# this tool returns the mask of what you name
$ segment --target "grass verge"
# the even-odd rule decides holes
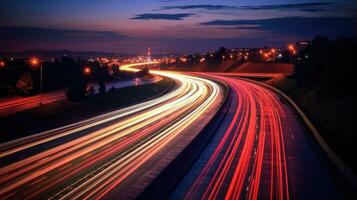
[[[174,81],[164,78],[164,79],[156,83],[142,85],[122,88],[100,95],[95,95],[87,97],[86,99],[80,102],[72,102],[68,100],[63,100],[24,111],[3,117],[0,117],[0,143],[8,141],[26,136],[56,127],[74,122],[93,116],[134,104],[150,99],[154,98],[170,90],[174,85]]]
[[[357,138],[355,122],[355,113],[357,112],[357,108],[354,97],[333,97],[324,93],[321,87],[310,88],[300,87],[299,88],[294,77],[290,77],[282,81],[278,84],[274,86],[285,93],[295,101],[316,127],[323,138],[326,142],[333,150],[356,175],[357,169],[357,165],[354,158],[356,154],[355,142]]]

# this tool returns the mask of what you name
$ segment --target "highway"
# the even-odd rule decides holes
[[[225,101],[225,88],[220,82],[224,83],[230,88],[226,103],[227,108],[220,123],[196,160],[169,195],[168,199],[342,199],[341,195],[312,146],[305,131],[294,111],[274,92],[254,82],[234,77],[230,74],[218,73],[185,73],[151,70],[153,74],[170,78],[176,82],[176,86],[163,96],[125,108],[117,110],[68,125],[9,142],[0,145],[0,199],[117,199],[134,199],[192,142],[210,122],[215,121],[213,117],[220,109]],[[142,63],[123,65],[121,70],[138,71],[135,67],[144,65]],[[153,62],[144,64],[157,64]]]
[[[171,91],[161,97],[65,126],[6,143],[0,145],[0,199],[74,199],[103,198],[117,188],[121,190],[114,193],[124,198],[132,198],[147,186],[153,178],[153,174],[158,173],[175,157],[175,151],[178,151],[191,141],[186,138],[194,138],[196,132],[205,126],[223,102],[223,92],[221,86],[209,80],[171,72],[152,71],[152,73],[174,79],[178,85]],[[136,70],[131,68],[135,65],[122,66],[124,70]],[[182,147],[178,146],[178,142],[182,143]]]
[[[230,97],[231,103],[223,121],[217,129],[214,135],[193,166],[171,194],[170,199],[338,199],[342,198],[327,171],[314,151],[299,120],[292,110],[272,91],[255,83],[241,79],[231,78],[232,74],[225,74],[221,73],[212,75],[204,74],[197,74],[201,76],[207,76],[212,79],[223,81],[228,84],[231,89]]]
[[[14,98],[4,99],[0,101],[0,116],[3,116],[11,114],[25,110],[38,106],[40,101],[40,95],[34,95],[36,96],[24,97]],[[43,104],[46,104],[65,99],[66,98],[65,94],[65,90],[60,90],[58,91],[50,92],[43,94],[42,99]]]

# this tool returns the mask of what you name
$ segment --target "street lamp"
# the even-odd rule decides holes
[[[289,51],[290,49],[291,55],[295,55],[297,51],[296,50],[294,46],[293,45],[289,45],[288,47]]]
[[[42,90],[43,92],[43,69],[42,65],[40,65],[40,62],[38,58],[31,58],[30,60],[30,64],[35,67],[37,67],[39,64],[40,66],[40,100],[39,105],[42,105],[43,103]]]
[[[288,49],[291,51],[293,51],[295,49],[293,45],[288,45]]]

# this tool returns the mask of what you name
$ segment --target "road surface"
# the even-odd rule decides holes
[[[231,89],[230,98],[232,99],[229,111],[213,137],[196,162],[171,194],[170,199],[342,199],[325,168],[315,153],[297,117],[291,109],[272,91],[257,84],[244,80],[231,78],[216,74],[208,77],[223,81],[228,84]]]
[[[154,178],[196,135],[206,125],[223,102],[223,92],[221,86],[209,80],[175,73],[151,71],[156,74],[174,79],[177,83],[177,87],[172,91],[158,98],[72,124],[24,138],[9,142],[0,145],[0,199],[71,199],[104,198],[108,195],[118,197],[122,199],[132,199],[142,191]],[[123,66],[125,70],[130,70],[129,66]]]
[[[223,87],[212,80],[219,80],[230,86],[229,105],[222,121],[196,161],[169,196],[170,199],[340,199],[341,197],[328,173],[315,153],[297,117],[291,109],[274,92],[255,83],[221,74],[183,74],[171,72],[152,71],[154,74],[174,79],[177,84],[175,89],[159,98],[101,115],[69,125],[6,143],[0,145],[0,199],[96,199],[100,198],[115,199],[132,199],[138,196],[185,148],[212,119],[223,103],[224,97]],[[123,70],[131,70],[135,71],[134,67],[142,64],[123,65]]]

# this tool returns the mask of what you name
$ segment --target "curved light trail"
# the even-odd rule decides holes
[[[295,199],[318,197],[330,199],[335,199],[339,197],[333,184],[326,171],[322,168],[320,160],[316,156],[305,137],[304,130],[299,124],[295,116],[274,92],[258,84],[246,80],[231,78],[229,74],[202,74],[196,73],[200,76],[204,76],[225,82],[230,88],[230,105],[223,121],[216,131],[213,137],[193,166],[176,188],[169,199]],[[320,181],[319,189],[313,184]],[[314,172],[313,176],[308,174]]]
[[[218,84],[206,79],[170,72],[151,71],[155,74],[174,79],[178,86],[172,91],[162,96],[152,100],[108,113],[72,124],[0,145],[0,161],[1,165],[0,172],[0,199],[34,199],[39,198],[62,199],[78,199],[101,198],[117,187],[127,178],[143,166],[158,153],[174,146],[173,140],[196,123],[201,123],[200,119],[209,111],[216,110],[223,100],[222,89]],[[121,69],[136,71],[132,68],[143,64],[124,65]],[[14,160],[8,164],[4,162]]]
[[[223,120],[218,126],[210,140],[195,163],[171,194],[170,199],[300,199],[308,198],[337,199],[341,197],[334,186],[326,171],[312,149],[298,120],[288,106],[284,104],[274,92],[253,82],[232,77],[240,74],[208,73],[179,73],[164,71],[150,70],[153,74],[170,78],[176,82],[175,88],[166,94],[152,100],[97,116],[75,123],[9,142],[0,145],[0,199],[99,199],[107,197],[121,197],[125,193],[124,199],[134,198],[176,157],[197,135],[190,133],[200,131],[212,118],[223,103],[224,97],[222,87],[211,80],[227,83],[230,89],[225,106],[221,111]],[[123,65],[122,70],[137,72],[143,63]],[[281,78],[274,74],[265,74],[260,76],[271,76]],[[144,65],[156,64],[154,61]],[[179,150],[171,151],[178,146]]]

